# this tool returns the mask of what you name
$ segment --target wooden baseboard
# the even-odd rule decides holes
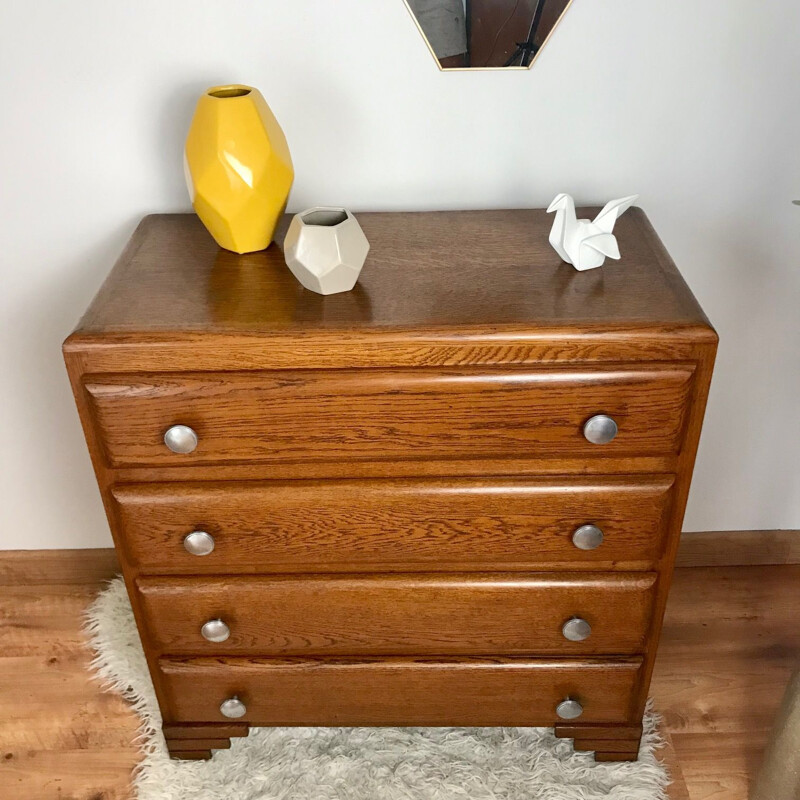
[[[676,567],[746,566],[800,564],[800,530],[765,530],[751,531],[683,532],[676,561]]]
[[[81,549],[39,550],[16,550],[0,551],[0,586],[57,584],[72,585],[101,582],[110,579],[120,571],[117,555],[113,548]]]
[[[800,564],[800,530],[764,530],[760,531],[724,531],[683,533],[675,566],[683,567],[742,566]],[[114,548],[93,549],[29,550],[14,550],[0,551],[0,586],[18,585],[99,583],[119,573],[119,564]]]

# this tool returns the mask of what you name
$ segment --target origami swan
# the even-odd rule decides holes
[[[637,200],[637,194],[609,202],[600,212],[593,221],[576,218],[574,199],[570,195],[562,193],[557,196],[547,209],[548,213],[555,212],[555,218],[549,237],[549,242],[564,261],[570,263],[578,270],[583,271],[601,266],[607,256],[619,260],[620,254],[616,238],[612,232],[617,219]]]

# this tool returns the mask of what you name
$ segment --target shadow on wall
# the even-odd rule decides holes
[[[185,187],[185,180],[183,168],[183,153],[185,140],[198,98],[211,86],[219,85],[220,81],[211,78],[207,80],[193,81],[180,87],[174,87],[164,98],[153,134],[160,145],[156,149],[159,160],[157,173],[164,183],[162,190],[153,196],[168,197],[176,196],[184,199],[177,209],[187,211],[191,209],[191,202]]]

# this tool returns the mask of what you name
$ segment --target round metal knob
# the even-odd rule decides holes
[[[575,617],[568,620],[563,624],[562,629],[563,636],[568,640],[577,642],[586,640],[591,635],[591,625],[585,620],[579,617]]]
[[[220,711],[224,717],[235,719],[243,717],[247,712],[246,705],[237,697],[235,696],[222,702],[220,706]]]
[[[583,706],[576,700],[568,698],[559,703],[556,709],[556,713],[561,719],[570,720],[575,719],[581,716],[583,712]]]
[[[198,438],[196,433],[191,427],[184,425],[173,425],[168,429],[164,435],[164,442],[168,449],[175,453],[182,454],[187,454],[192,452],[197,448],[198,442]]]
[[[222,619],[214,619],[206,622],[201,629],[201,635],[208,641],[217,643],[226,641],[230,635],[230,628]]]
[[[583,430],[584,437],[590,442],[594,444],[605,444],[613,440],[616,436],[618,432],[618,427],[613,418],[603,414],[598,414],[588,419],[584,425]]]
[[[194,531],[186,536],[183,541],[184,548],[191,554],[197,556],[202,556],[210,554],[214,550],[215,544],[214,538],[205,531]]]
[[[602,544],[604,536],[602,530],[594,524],[587,524],[581,526],[575,530],[572,536],[572,542],[578,549],[585,550],[594,550]]]

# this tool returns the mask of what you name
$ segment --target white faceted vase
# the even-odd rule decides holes
[[[369,250],[369,243],[355,217],[347,209],[332,207],[314,207],[298,214],[293,217],[284,242],[284,254],[287,265],[296,278],[305,288],[324,295],[350,291],[355,285]]]

